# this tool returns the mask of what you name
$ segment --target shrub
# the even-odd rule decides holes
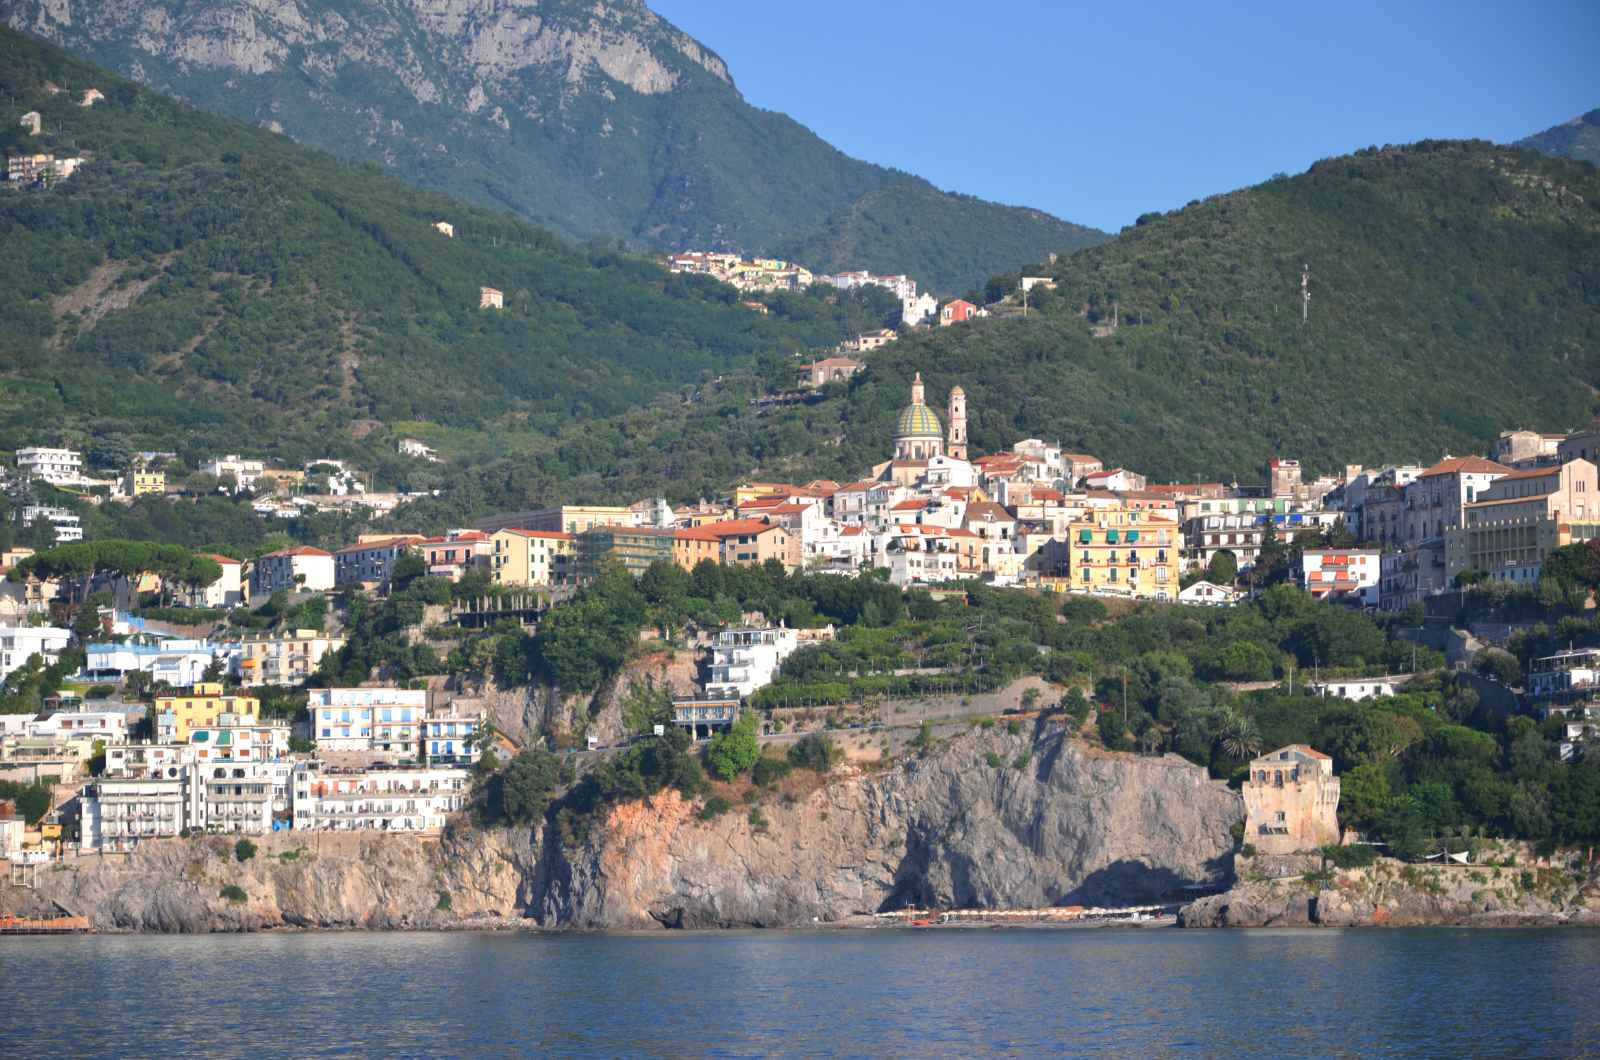
[[[731,810],[733,805],[729,800],[719,795],[714,795],[709,798],[697,813],[697,817],[703,821],[710,821]]]
[[[1021,723],[1013,719],[1006,723],[1006,730],[1009,735],[1020,735],[1022,728]]]
[[[85,693],[85,697],[90,700],[102,700],[110,697],[115,691],[115,686],[108,684],[96,684],[89,687]]]
[[[757,719],[753,713],[742,716],[733,726],[714,737],[706,751],[707,763],[713,773],[723,780],[730,781],[751,769],[762,754],[756,729]]]
[[[997,769],[1002,768],[1005,764],[1003,758],[995,752],[991,751],[985,755],[985,761],[990,768]]]
[[[436,911],[449,912],[452,910],[452,899],[448,892],[442,890],[439,891],[436,906]]]
[[[768,826],[768,821],[761,812],[759,808],[753,808],[749,812],[747,819],[753,830],[758,831],[765,831]]]
[[[1325,860],[1340,869],[1348,869],[1366,867],[1374,864],[1377,858],[1376,851],[1371,846],[1363,845],[1344,846],[1337,844],[1328,844],[1321,848],[1321,853]]]
[[[751,771],[752,779],[756,784],[764,787],[776,782],[789,773],[793,768],[788,760],[764,756],[758,759]]]
[[[839,755],[838,749],[830,738],[821,734],[808,734],[790,747],[787,756],[788,763],[792,766],[811,770],[818,773],[827,773],[838,759]],[[923,732],[919,730],[919,740],[923,739]]]
[[[241,888],[233,884],[222,886],[218,896],[234,904],[242,904],[248,901],[248,897],[245,891]]]
[[[246,838],[240,838],[234,846],[234,853],[237,861],[241,863],[254,858],[258,851],[257,844]]]
[[[1245,858],[1252,858],[1256,856],[1258,852],[1258,848],[1252,843],[1244,843],[1238,852]]]
[[[1013,769],[1020,771],[1025,770],[1031,762],[1031,751],[1023,751],[1012,763]]]

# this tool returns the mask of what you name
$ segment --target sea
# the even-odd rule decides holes
[[[1600,933],[1575,930],[931,930],[548,935],[521,933],[272,933],[230,936],[102,936],[0,939],[0,1057],[602,1056],[607,1057],[769,1056],[1384,1056],[1563,1057],[1600,1055]]]

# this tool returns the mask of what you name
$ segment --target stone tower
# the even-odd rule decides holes
[[[949,417],[949,431],[946,452],[950,458],[966,461],[968,458],[966,400],[964,391],[959,385],[950,392],[948,413]]]

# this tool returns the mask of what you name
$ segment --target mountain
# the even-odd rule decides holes
[[[696,409],[632,440],[639,454],[620,493],[638,488],[689,453],[726,479],[854,475],[885,455],[913,373],[920,370],[937,409],[955,384],[965,388],[973,446],[992,451],[1028,437],[1045,438],[1168,481],[1223,478],[1256,483],[1271,456],[1296,457],[1314,471],[1486,450],[1500,430],[1526,426],[1554,430],[1584,426],[1600,408],[1600,173],[1588,165],[1481,142],[1426,142],[1323,160],[1304,172],[1144,218],[1108,243],[1062,259],[1050,270],[1058,285],[1027,318],[991,318],[906,337],[871,356],[868,370],[805,407],[737,416],[731,407]],[[1311,301],[1303,324],[1300,279],[1309,263]],[[994,281],[996,291],[1016,290],[1015,275]]]
[[[1595,109],[1577,118],[1519,141],[1517,146],[1552,155],[1577,159],[1600,167],[1600,109]]]
[[[908,174],[849,158],[788,117],[746,103],[722,59],[635,0],[128,0],[0,0],[0,17],[167,93],[359,161],[373,161],[414,184],[506,209],[574,238],[621,237],[643,247],[729,249],[792,258],[819,270],[859,269],[910,274],[935,291],[957,292],[1018,264],[1102,241],[1106,235],[1044,214],[945,193]]]
[[[115,466],[134,449],[175,450],[192,465],[207,454],[240,452],[298,462],[318,457],[353,458],[390,484],[438,485],[445,473],[396,454],[396,437],[411,433],[466,461],[537,450],[574,425],[609,420],[623,425],[636,409],[765,356],[832,344],[899,311],[888,292],[777,297],[767,315],[750,311],[731,288],[701,278],[669,275],[655,262],[609,248],[582,249],[499,210],[469,207],[242,123],[206,114],[109,74],[39,41],[0,27],[0,151],[10,156],[43,152],[86,159],[74,174],[45,189],[0,189],[0,242],[7,250],[0,296],[0,448],[68,442]],[[480,287],[503,291],[504,309],[480,309]],[[22,113],[37,110],[44,128],[37,136],[18,124]],[[105,96],[86,109],[79,102],[91,87]]]

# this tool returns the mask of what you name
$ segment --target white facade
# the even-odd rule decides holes
[[[219,479],[232,478],[235,483],[235,492],[252,490],[256,482],[265,472],[265,461],[243,459],[236,454],[230,454],[223,457],[214,459],[200,466],[202,471]]]
[[[1357,701],[1391,696],[1395,695],[1401,679],[1386,677],[1334,680],[1307,683],[1306,688],[1309,693],[1328,698],[1340,698]]]
[[[251,573],[251,592],[253,596],[266,596],[277,591],[330,591],[336,585],[336,564],[333,554],[310,546],[298,546],[264,555],[257,559]]]
[[[1302,554],[1301,582],[1306,591],[1316,597],[1343,597],[1356,600],[1365,606],[1378,606],[1382,580],[1381,553],[1377,550],[1308,550]]]
[[[67,646],[72,636],[70,630],[56,627],[22,627],[0,626],[0,682],[14,671],[24,666],[33,654],[41,655],[46,665],[52,665],[59,660],[59,652]]]
[[[85,672],[93,676],[125,675],[136,671],[148,674],[153,682],[162,682],[174,688],[187,688],[204,679],[204,674],[224,650],[221,645],[205,640],[171,638],[145,643],[131,641],[91,643],[86,650]]]
[[[368,752],[396,760],[418,757],[428,702],[427,691],[384,688],[311,689],[308,705],[314,738],[320,750],[338,752]]]
[[[471,774],[466,769],[433,767],[408,769],[345,770],[330,769],[315,761],[297,764],[293,773],[293,825],[296,830],[351,831],[430,832],[442,830],[450,815],[463,809],[470,794]]]
[[[1200,580],[1179,592],[1179,603],[1206,606],[1233,606],[1238,602],[1242,594],[1238,591],[1230,587],[1219,586],[1206,580]]]
[[[719,633],[714,645],[710,676],[706,684],[706,695],[711,698],[743,698],[772,682],[784,661],[798,646],[796,631],[779,628],[730,630]]]
[[[134,849],[145,839],[177,837],[187,830],[203,826],[202,788],[197,767],[190,765],[169,765],[155,775],[140,777],[104,777],[85,788],[81,796],[80,847],[88,851],[122,852]]]
[[[483,724],[481,713],[468,714],[453,706],[431,712],[423,724],[422,744],[426,761],[431,765],[470,765],[477,762],[483,752],[479,742],[479,734]]]
[[[76,485],[84,480],[83,454],[69,449],[31,447],[15,452],[18,471],[26,478],[43,480],[54,485]]]
[[[222,572],[221,577],[211,585],[181,592],[181,598],[188,607],[213,609],[238,607],[244,603],[243,565],[240,561],[207,553],[205,557],[217,562]]]
[[[202,788],[202,826],[208,831],[249,835],[264,835],[272,831],[275,778],[272,763],[230,763],[199,766]],[[291,773],[286,762],[282,770],[285,778]]]
[[[28,725],[28,737],[36,739],[46,739],[83,737],[104,741],[107,745],[127,743],[127,715],[121,711],[59,711],[44,717],[35,719]]]
[[[83,540],[81,517],[68,509],[43,506],[26,506],[22,512],[22,524],[28,527],[40,520],[48,522],[52,527],[55,543],[62,544],[75,542]]]

